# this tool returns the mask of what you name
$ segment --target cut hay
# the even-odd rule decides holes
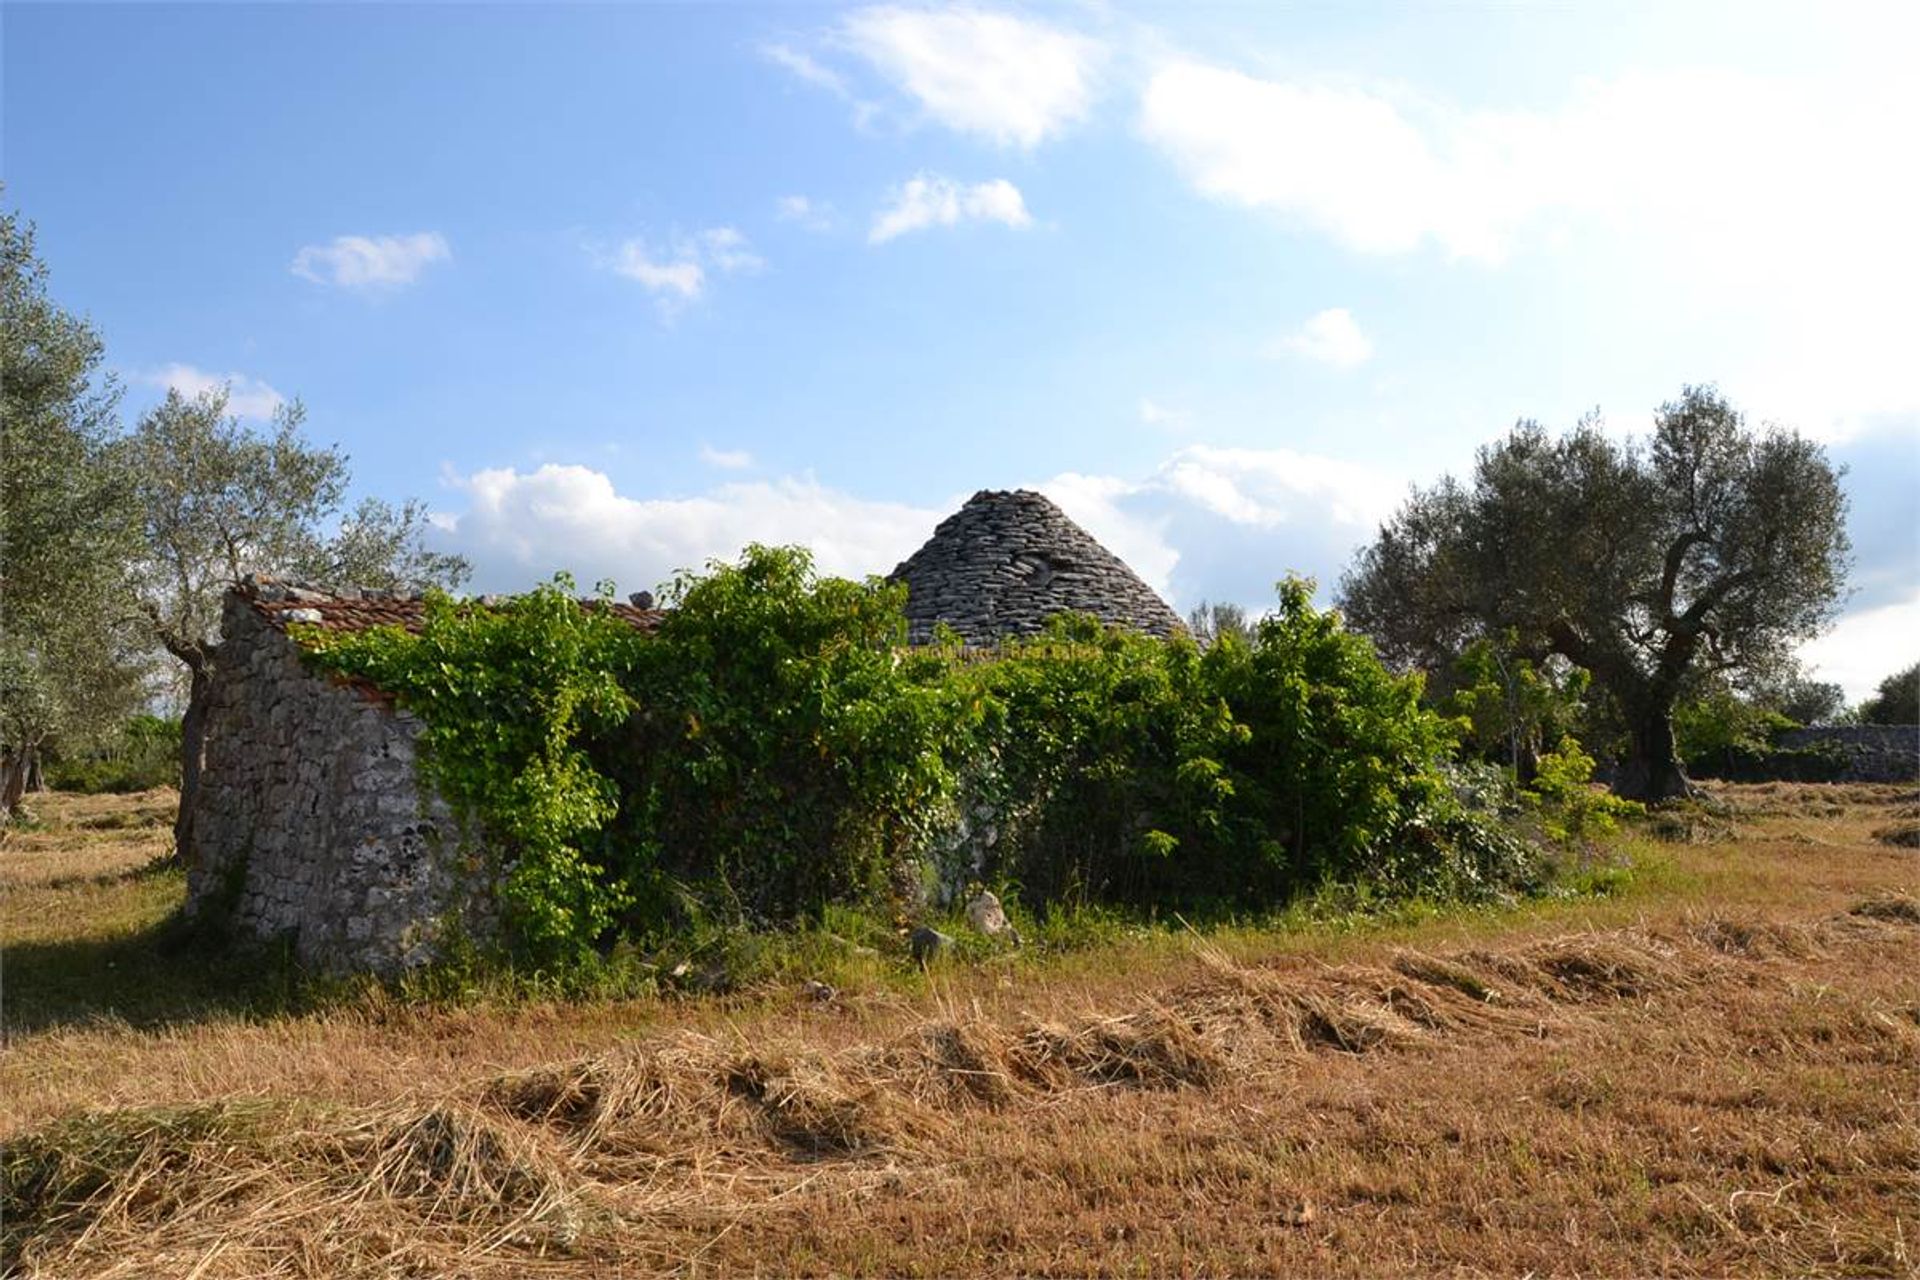
[[[1553,940],[1528,949],[1523,958],[1533,969],[1545,976],[1556,992],[1569,999],[1626,998],[1642,996],[1687,983],[1696,977],[1672,955],[1648,941],[1624,934],[1596,935]]]
[[[1920,848],[1920,821],[1912,820],[1903,820],[1877,829],[1872,833],[1875,841],[1884,845],[1902,848]]]
[[[213,1276],[467,1271],[507,1243],[537,1251],[565,1247],[578,1233],[577,1191],[558,1166],[543,1159],[524,1139],[454,1106],[365,1110],[309,1129],[262,1103],[87,1113],[10,1142],[3,1169],[7,1224],[0,1251],[7,1274],[122,1276],[177,1272]]]
[[[1042,1087],[1071,1088],[1080,1083],[1125,1084],[1158,1089],[1211,1085],[1228,1066],[1228,1057],[1216,1037],[1222,1028],[1186,1018],[1156,1004],[1137,1012],[1114,1017],[1089,1019],[1070,1025],[1040,1022],[1027,1028],[1009,1048],[1006,1057],[1015,1074]]]
[[[353,1110],[298,1110],[262,1102],[85,1113],[13,1138],[0,1161],[7,1215],[0,1233],[0,1273],[57,1277],[516,1276],[646,1257],[663,1271],[686,1263],[661,1241],[721,1233],[796,1196],[842,1195],[904,1179],[915,1187],[941,1184],[969,1116],[1070,1103],[1099,1107],[1102,1094],[1231,1090],[1258,1075],[1300,1072],[1308,1055],[1424,1054],[1458,1039],[1579,1036],[1607,1001],[1643,1001],[1747,964],[1820,957],[1825,946],[1875,947],[1920,921],[1920,899],[1893,892],[1815,926],[1737,918],[1687,918],[1666,932],[1592,931],[1486,951],[1396,951],[1381,965],[1325,965],[1290,957],[1269,968],[1237,963],[1218,947],[1197,943],[1201,972],[1143,1002],[1048,1017],[997,1017],[950,1002],[872,1042],[831,1047],[797,1038],[670,1034],[471,1083],[446,1096]],[[1910,1052],[1920,1032],[1900,1010],[1843,1022],[1819,1008],[1792,1029],[1771,1029],[1798,1044],[1848,1037],[1877,1062]],[[1599,1105],[1600,1085],[1569,1079],[1570,1103]],[[1174,1099],[1142,1097],[1129,1106],[1164,1108]]]
[[[1720,954],[1758,960],[1784,958],[1802,960],[1817,958],[1823,953],[1812,929],[1805,925],[1748,918],[1741,919],[1711,917],[1687,922],[1682,936]]]
[[[1849,914],[1853,916],[1876,920],[1909,924],[1920,924],[1920,899],[1904,893],[1888,892],[1863,901],[1852,907]]]

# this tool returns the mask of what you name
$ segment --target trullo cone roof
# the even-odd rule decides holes
[[[1043,630],[1050,615],[1071,611],[1091,614],[1104,621],[1164,637],[1183,626],[1174,611],[1128,567],[1042,495],[1029,491],[978,491],[959,511],[938,524],[931,539],[889,576],[908,585],[909,640],[917,644],[930,640],[935,626],[943,621],[970,644],[985,645],[1007,635],[1032,634]]]

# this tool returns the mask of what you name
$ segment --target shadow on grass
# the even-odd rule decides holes
[[[284,949],[233,946],[175,915],[132,931],[70,939],[9,943],[0,959],[0,1024],[8,1038],[105,1020],[146,1028],[232,1017],[269,1016],[311,1007],[318,991]],[[129,879],[152,873],[141,867],[116,877]]]

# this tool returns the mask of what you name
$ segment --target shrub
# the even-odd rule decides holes
[[[666,595],[672,609],[653,640],[630,649],[620,677],[638,711],[618,735],[600,740],[593,752],[630,802],[624,819],[610,835],[624,861],[679,881],[718,886],[745,914],[765,920],[818,911],[826,903],[874,896],[887,888],[886,874],[925,842],[954,788],[954,763],[964,756],[985,710],[982,699],[948,678],[952,654],[905,651],[904,586],[818,576],[804,550],[752,546],[737,565],[714,563],[704,575],[681,575]]]
[[[818,576],[805,551],[752,546],[740,560],[676,579],[658,632],[648,636],[574,594],[568,578],[496,607],[432,596],[419,635],[392,628],[345,634],[297,628],[297,638],[324,668],[372,681],[422,718],[424,779],[485,834],[511,946],[533,961],[575,966],[617,941],[820,917],[836,904],[878,904],[919,894],[922,863],[983,812],[998,839],[975,832],[981,879],[1018,884],[1032,909],[1107,903],[1257,909],[1327,883],[1365,883],[1387,893],[1478,896],[1528,882],[1535,870],[1529,848],[1464,800],[1449,771],[1455,724],[1422,706],[1420,680],[1387,673],[1367,642],[1311,606],[1311,582],[1282,583],[1279,608],[1246,636],[1225,633],[1204,653],[1185,637],[1163,641],[1062,617],[1047,635],[982,655],[945,640],[920,650],[905,647],[904,587]]]
[[[1556,750],[1540,756],[1536,777],[1523,796],[1538,813],[1546,833],[1556,841],[1582,843],[1611,835],[1618,829],[1618,819],[1645,812],[1641,804],[1614,796],[1610,791],[1592,782],[1595,761],[1571,737],[1563,739]]]
[[[181,725],[179,719],[140,715],[129,719],[116,735],[100,746],[76,752],[57,751],[45,765],[46,781],[53,789],[92,793],[126,793],[180,784]]]

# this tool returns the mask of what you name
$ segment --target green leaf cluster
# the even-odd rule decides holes
[[[1420,680],[1388,673],[1366,642],[1311,605],[1311,582],[1283,582],[1278,608],[1246,633],[1225,630],[1210,647],[1105,629],[1089,617],[1058,618],[1050,633],[983,653],[945,639],[920,649],[906,646],[902,586],[819,576],[803,550],[750,546],[740,559],[674,581],[658,631],[646,633],[595,602],[578,602],[567,578],[498,606],[432,597],[420,632],[299,633],[317,663],[390,692],[423,722],[426,779],[482,831],[511,946],[542,961],[582,960],[593,949],[728,921],[777,926],[849,903],[877,905],[917,898],[943,841],[972,820],[983,880],[1016,885],[1026,904],[1263,907],[1326,883],[1368,883],[1396,893],[1482,893],[1513,886],[1533,874],[1530,851],[1464,804],[1448,781],[1454,722],[1422,706]]]
[[[626,899],[618,869],[592,859],[587,850],[620,807],[612,782],[592,764],[585,744],[625,723],[635,705],[616,677],[645,638],[606,609],[576,601],[572,580],[561,574],[552,583],[498,605],[456,601],[443,593],[429,593],[419,634],[388,626],[351,634],[299,627],[298,638],[318,663],[391,693],[424,723],[421,761],[427,779],[460,817],[484,832],[490,858],[483,870],[494,879],[514,944],[539,957],[566,959],[606,933]]]

